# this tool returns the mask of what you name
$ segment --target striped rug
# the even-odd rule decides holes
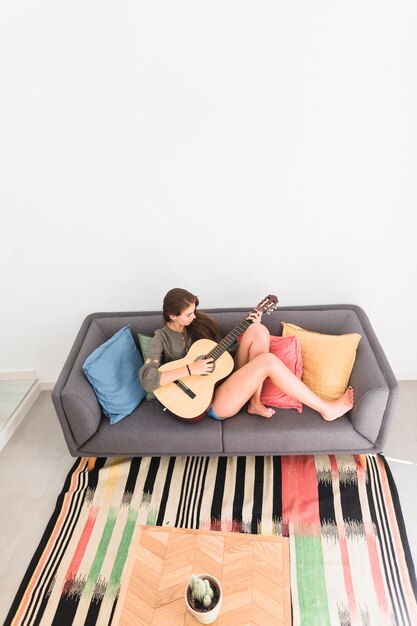
[[[290,536],[291,581],[293,624],[297,626],[411,626],[417,624],[415,575],[397,493],[388,464],[382,455],[368,456],[366,469],[362,468],[354,455],[343,456],[205,457],[117,458],[97,459],[93,470],[88,471],[88,459],[78,459],[70,472],[42,540],[28,568],[5,625],[107,626],[111,621],[117,600],[121,576],[132,539],[137,524],[159,525]]]

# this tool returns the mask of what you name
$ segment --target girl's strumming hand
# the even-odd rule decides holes
[[[199,359],[190,364],[189,365],[192,375],[206,375],[212,373],[214,369],[214,362],[212,358],[207,358],[203,359]]]

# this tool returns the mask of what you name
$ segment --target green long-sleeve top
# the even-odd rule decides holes
[[[152,391],[160,386],[160,380],[161,374],[158,370],[159,366],[164,363],[183,358],[187,353],[192,343],[191,338],[187,336],[186,329],[182,333],[171,329],[165,325],[163,328],[156,330],[149,347],[149,350],[144,364],[139,371],[139,379],[143,387],[147,391]]]

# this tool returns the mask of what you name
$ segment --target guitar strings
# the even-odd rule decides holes
[[[248,320],[244,320],[219,342],[216,347],[211,350],[207,356],[207,358],[213,358],[213,360],[216,360],[236,341],[237,337],[252,323]]]

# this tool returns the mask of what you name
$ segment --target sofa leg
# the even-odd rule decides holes
[[[359,454],[358,457],[359,462],[363,469],[366,469],[366,455],[364,454]]]
[[[88,462],[88,471],[92,471],[94,469],[96,460],[96,457],[89,457]]]

